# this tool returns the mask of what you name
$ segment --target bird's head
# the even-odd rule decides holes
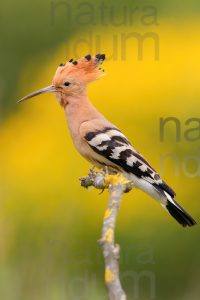
[[[105,54],[98,54],[95,56],[87,55],[75,61],[71,59],[64,64],[60,64],[56,71],[51,85],[29,94],[18,101],[19,102],[26,100],[46,92],[54,92],[61,105],[64,106],[67,104],[67,98],[71,96],[77,96],[81,95],[85,92],[87,84],[97,79],[103,74],[104,70],[101,69],[100,66],[105,59]]]

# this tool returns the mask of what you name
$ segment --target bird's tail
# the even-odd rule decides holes
[[[175,218],[178,223],[179,223],[184,227],[188,226],[190,227],[196,224],[196,221],[180,206],[171,196],[167,195],[167,201],[166,208],[170,215]]]

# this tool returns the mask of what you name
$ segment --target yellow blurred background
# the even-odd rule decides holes
[[[13,93],[10,108],[3,115],[0,126],[0,171],[0,196],[0,298],[6,300],[38,299],[45,300],[79,299],[88,300],[107,299],[103,281],[103,260],[100,249],[96,242],[100,235],[103,215],[108,199],[107,191],[100,195],[97,190],[85,190],[79,186],[79,178],[87,175],[90,165],[80,157],[74,148],[68,131],[64,113],[53,95],[44,95],[17,105],[14,101],[30,92],[50,84],[58,64],[72,57],[76,54],[80,56],[101,52],[106,53],[108,59],[104,62],[105,76],[88,87],[88,94],[93,103],[103,114],[123,131],[136,147],[175,190],[178,202],[186,208],[198,222],[200,209],[199,194],[200,159],[199,154],[200,139],[197,128],[192,142],[184,137],[184,131],[196,127],[198,122],[187,124],[187,120],[194,118],[200,121],[200,84],[199,73],[200,59],[199,18],[192,15],[186,19],[182,15],[179,19],[170,17],[170,13],[159,17],[159,25],[144,26],[139,20],[135,25],[117,26],[92,25],[85,29],[80,27],[64,40],[58,42],[50,52],[46,51],[30,56],[18,73],[16,88]],[[124,196],[118,219],[116,240],[121,246],[121,267],[122,282],[130,299],[144,300],[148,299],[195,300],[199,299],[200,293],[199,225],[188,229],[181,228],[164,210],[145,194],[139,191],[134,190]],[[165,139],[160,141],[160,118],[174,117],[179,123],[181,131],[181,139],[177,142],[174,122],[169,123],[165,128]],[[142,59],[138,59],[138,40],[134,38],[127,38],[125,45],[122,37],[136,33],[142,35],[151,32],[159,44],[151,37],[144,40]],[[161,160],[168,154],[170,159]],[[159,55],[155,60],[155,49]],[[90,44],[86,43],[92,36]],[[11,80],[6,83],[11,86]],[[78,44],[78,51],[74,52]]]

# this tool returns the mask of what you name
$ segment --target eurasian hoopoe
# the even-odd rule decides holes
[[[95,56],[88,55],[76,61],[70,60],[64,64],[60,64],[53,79],[52,85],[32,93],[19,100],[18,102],[25,100],[46,92],[55,92],[58,101],[65,111],[70,132],[73,142],[80,154],[93,165],[99,168],[111,168],[123,173],[128,179],[132,181],[135,187],[142,190],[156,200],[183,226],[191,226],[197,223],[174,199],[176,193],[162,180],[158,174],[143,157],[140,153],[136,151],[121,131],[96,110],[87,97],[86,90],[87,84],[97,79],[103,74],[103,70],[99,68],[105,58],[105,54],[98,54]]]

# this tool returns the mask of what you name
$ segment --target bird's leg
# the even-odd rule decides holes
[[[106,166],[102,167],[101,172],[102,172],[104,176],[115,174],[116,174],[116,172],[110,168],[109,167],[109,166],[104,165]],[[99,194],[99,195],[103,193],[106,188],[106,186],[104,186]]]
[[[95,166],[93,165],[90,169],[90,173],[93,174],[94,174],[95,170],[94,172]]]
[[[111,169],[110,170],[108,166],[104,166],[102,169],[102,171],[105,176],[109,175],[114,174],[112,170]],[[103,193],[106,187],[103,187],[100,193],[99,194],[99,195]]]
[[[107,175],[113,175],[117,174],[117,171],[113,169],[113,168],[108,166],[104,166],[102,169],[106,176]]]
[[[108,166],[106,166],[103,168],[106,176],[107,175],[109,174],[109,170]]]
[[[102,172],[104,176],[108,174],[108,168],[109,167],[105,166],[100,170]],[[99,194],[100,195],[103,193],[106,187],[104,186],[101,190]]]

